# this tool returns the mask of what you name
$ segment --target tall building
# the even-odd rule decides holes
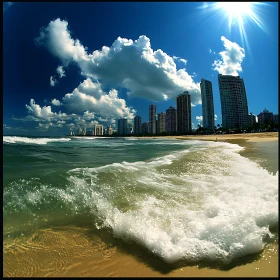
[[[222,120],[222,126],[227,129],[246,128],[248,125],[248,107],[245,87],[243,79],[238,76],[225,75],[219,74],[218,79],[221,102]]]
[[[191,99],[190,95],[186,90],[184,93],[179,95],[177,98],[177,132],[180,134],[184,133],[188,133],[192,132],[191,112]]]
[[[137,135],[141,134],[141,117],[139,116],[135,116],[134,121],[134,134]]]
[[[274,124],[278,124],[278,114],[274,114],[273,117],[273,122]]]
[[[78,135],[81,136],[83,135],[83,131],[82,128],[78,127]]]
[[[158,114],[157,127],[157,133],[167,132],[166,131],[166,113],[162,112]]]
[[[248,126],[250,127],[254,126],[255,123],[256,125],[256,116],[254,114],[250,113],[248,116]]]
[[[103,125],[99,124],[95,125],[94,131],[94,135],[97,136],[102,136],[104,133],[104,129]]]
[[[171,133],[176,133],[177,131],[177,116],[176,112],[177,112],[175,108],[171,106],[166,110],[166,132]]]
[[[132,123],[128,123],[127,126],[127,134],[133,134],[133,124]]]
[[[149,130],[149,126],[148,122],[145,122],[141,124],[141,133],[144,134],[148,134]]]
[[[156,105],[150,105],[149,108],[149,133],[152,134],[156,134]]]
[[[113,128],[110,126],[112,125],[108,126],[107,127],[106,133],[107,132],[106,134],[108,135],[112,135],[113,133]]]
[[[258,116],[258,121],[260,125],[270,125],[272,124],[274,120],[273,113],[268,111],[267,109],[264,109],[263,112],[261,112]]]
[[[201,91],[202,103],[203,126],[205,128],[207,128],[207,130],[213,130],[214,128],[214,107],[213,98],[212,83],[209,81],[205,79],[201,79],[200,87]]]
[[[121,135],[126,135],[127,133],[127,129],[128,127],[127,123],[127,119],[119,119],[118,122],[118,134]]]

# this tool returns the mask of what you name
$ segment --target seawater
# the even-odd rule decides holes
[[[78,225],[100,231],[107,229],[112,234],[111,238],[120,238],[124,243],[134,241],[170,264],[180,260],[194,261],[207,260],[229,263],[240,257],[262,251],[266,244],[278,238],[278,172],[274,174],[263,168],[259,164],[240,155],[243,148],[238,145],[229,143],[191,140],[118,138],[79,137],[65,138],[36,138],[3,136],[4,191],[3,195],[4,241],[18,239],[21,235],[28,236],[40,229],[58,226]]]

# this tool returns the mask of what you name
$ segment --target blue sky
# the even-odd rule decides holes
[[[195,127],[201,122],[202,110],[199,84],[202,77],[212,82],[214,99],[215,124],[221,124],[221,110],[218,77],[219,73],[237,75],[244,79],[248,102],[248,110],[256,115],[265,108],[278,115],[278,2],[257,3],[250,6],[225,7],[216,2],[142,2],[134,3],[54,2],[38,3],[4,2],[3,10],[3,135],[51,135],[56,136],[69,134],[70,129],[76,130],[78,126],[91,128],[97,123],[114,125],[115,120],[124,117],[132,120],[135,115],[140,115],[143,122],[148,120],[148,106],[156,103],[157,113],[164,112],[170,106],[176,106],[176,97],[185,90],[190,91],[192,103],[192,122]]]

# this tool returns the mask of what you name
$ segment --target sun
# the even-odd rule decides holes
[[[218,9],[222,9],[227,15],[229,18],[229,26],[231,27],[235,20],[237,20],[238,24],[243,24],[243,19],[247,17],[247,16],[252,17],[253,11],[253,2],[218,2],[220,3],[216,3]]]

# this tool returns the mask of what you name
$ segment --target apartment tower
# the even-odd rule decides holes
[[[190,133],[192,131],[191,112],[191,99],[190,95],[186,90],[184,93],[179,95],[177,98],[177,132],[180,134],[186,133]]]
[[[118,134],[121,135],[126,135],[127,133],[127,129],[128,127],[127,123],[127,119],[119,119],[118,122]]]
[[[134,134],[137,135],[141,134],[141,117],[139,116],[135,116],[134,119]]]
[[[175,108],[171,106],[166,110],[166,132],[171,133],[176,133],[177,131],[177,117],[176,112],[177,112]]]
[[[213,131],[214,127],[214,107],[213,98],[212,83],[209,81],[205,79],[201,79],[200,87],[201,91],[202,105],[203,125],[203,127],[210,131],[210,130]]]
[[[222,124],[223,128],[230,129],[240,129],[248,127],[248,107],[245,87],[243,79],[238,76],[225,75],[219,74],[218,76],[218,80],[220,95],[221,102],[222,120]]]
[[[150,105],[149,108],[149,133],[152,134],[156,134],[156,105]]]

